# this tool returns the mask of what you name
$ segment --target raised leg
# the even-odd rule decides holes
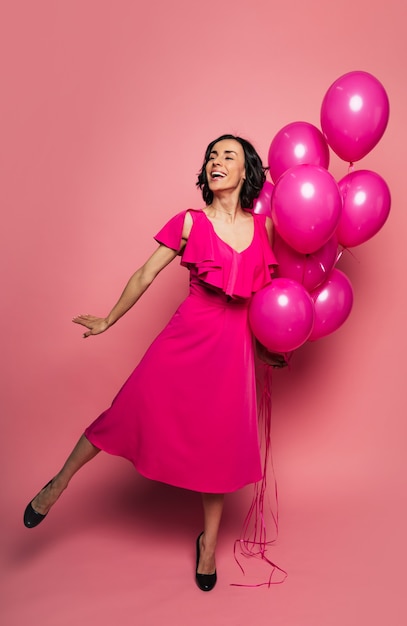
[[[95,457],[101,451],[93,445],[82,435],[66,461],[62,468],[47,486],[43,488],[31,502],[31,506],[36,513],[45,516],[66,488],[74,474],[85,464]]]

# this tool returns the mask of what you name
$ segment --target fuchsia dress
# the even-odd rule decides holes
[[[190,270],[190,292],[161,333],[157,337],[115,398],[111,407],[99,416],[84,432],[91,444],[109,453],[129,459],[140,473],[148,478],[195,491],[213,493],[231,492],[263,478],[259,444],[255,379],[253,338],[248,323],[248,307],[252,294],[271,282],[272,267],[277,264],[268,240],[264,216],[254,214],[254,235],[251,244],[239,254],[216,235],[212,224],[204,211],[191,209],[193,224],[189,238],[181,256],[181,264]],[[173,250],[180,250],[185,210],[171,219],[154,238]]]

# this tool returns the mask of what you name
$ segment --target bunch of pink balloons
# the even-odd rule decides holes
[[[329,147],[351,166],[371,151],[381,138],[386,128],[389,115],[389,102],[385,89],[375,77],[366,72],[354,71],[339,77],[328,90],[321,105],[321,130],[306,122],[294,122],[282,128],[271,142],[268,155],[269,172],[273,182],[267,181],[254,206],[254,211],[272,218],[275,228],[274,250],[279,266],[277,280],[253,296],[250,309],[250,322],[255,335],[270,351],[286,353],[294,350],[308,340],[315,340],[330,334],[343,324],[351,312],[353,301],[352,285],[344,273],[334,267],[339,257],[338,250],[362,244],[375,235],[383,226],[389,215],[391,200],[389,188],[380,175],[368,170],[352,171],[337,182],[329,172]]]

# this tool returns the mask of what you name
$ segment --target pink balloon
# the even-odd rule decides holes
[[[295,280],[301,284],[310,292],[323,283],[328,277],[336,262],[338,250],[338,241],[336,235],[332,236],[321,248],[314,252],[309,254],[302,254],[291,248],[276,232],[273,247],[274,253],[279,264],[277,270],[278,276],[288,278]]]
[[[311,124],[306,122],[293,122],[283,127],[276,135],[271,143],[268,154],[268,163],[272,179],[276,182],[281,175],[288,169],[297,165],[306,164],[317,165],[328,169],[329,162],[329,149],[325,139],[320,130]]]
[[[314,317],[313,301],[304,287],[295,281],[283,278],[276,278],[271,284],[254,294],[250,304],[249,313],[250,325],[255,336],[269,351],[281,353],[289,352],[297,348],[307,340],[312,330]]]
[[[390,211],[391,199],[389,188],[384,180],[376,173],[365,169],[348,174],[338,183],[343,200],[343,208],[337,231],[339,242],[345,247],[350,247],[360,245],[372,237],[379,231],[386,221]]]
[[[327,142],[337,155],[344,160],[351,162],[359,160],[372,150],[382,136],[387,126],[389,115],[389,102],[387,94],[381,83],[369,73],[361,71],[355,71],[346,74],[337,79],[329,88],[323,100],[321,110],[321,126]]]
[[[271,199],[274,188],[274,185],[270,182],[266,181],[258,197],[254,202],[253,209],[254,213],[259,214],[263,214],[267,216],[267,217],[271,217]]]
[[[353,303],[353,292],[351,283],[347,276],[338,269],[334,269],[331,273],[327,281],[317,289],[311,293],[312,298],[314,302],[315,314],[314,326],[309,338],[311,341],[321,338],[330,334],[339,328],[347,319],[351,311]]]
[[[339,221],[342,202],[338,186],[330,173],[322,167],[310,165],[299,165],[292,168],[282,175],[276,184],[272,198],[271,215],[277,231],[284,240],[293,248],[299,252],[305,254],[314,252],[320,248],[332,237]]]

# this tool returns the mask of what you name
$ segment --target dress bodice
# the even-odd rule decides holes
[[[210,287],[221,291],[231,298],[249,298],[257,291],[271,282],[271,277],[277,262],[271,249],[265,224],[265,216],[253,214],[254,224],[254,231],[251,243],[243,251],[238,252],[218,236],[214,229],[213,224],[202,209],[189,209],[193,220],[193,225],[187,242],[181,253],[181,264],[189,269],[191,273],[191,282],[198,281]],[[182,211],[169,220],[155,237],[156,241],[165,245],[175,250],[179,250],[181,246],[182,232],[186,211]]]

